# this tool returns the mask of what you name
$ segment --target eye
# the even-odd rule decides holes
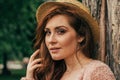
[[[56,30],[57,34],[61,35],[65,33],[67,31],[64,29],[58,29]]]
[[[52,33],[48,30],[45,30],[45,35],[48,36]]]

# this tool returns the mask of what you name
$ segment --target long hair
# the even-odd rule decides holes
[[[84,38],[84,40],[78,45],[82,48],[80,48],[83,52],[86,57],[93,58],[94,54],[93,55],[94,51],[94,42],[91,29],[88,23],[89,22],[86,22],[82,16],[81,14],[80,16],[78,9],[77,11],[76,7],[67,6],[63,4],[58,4],[60,5],[56,5],[53,10],[49,11],[47,14],[39,24],[36,29],[36,35],[35,40],[36,38],[35,47],[36,49],[40,49],[40,58],[43,58],[43,61],[40,63],[44,65],[44,67],[43,68],[39,68],[34,71],[34,76],[36,80],[60,80],[60,79],[63,75],[66,70],[66,66],[64,60],[61,60],[55,61],[52,59],[48,50],[45,43],[45,35],[46,35],[44,31],[44,29],[48,21],[53,17],[57,15],[63,15],[67,17],[69,23],[76,32],[78,36],[83,36]]]

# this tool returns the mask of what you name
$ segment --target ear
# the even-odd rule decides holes
[[[78,36],[78,41],[77,39],[78,43],[81,43],[84,39],[84,37],[82,36]]]

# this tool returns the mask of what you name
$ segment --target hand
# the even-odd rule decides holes
[[[23,77],[19,80],[36,80],[34,79],[29,78]]]
[[[38,55],[40,51],[41,50],[36,50],[31,56],[27,67],[26,78],[29,78],[34,79],[34,72],[36,68],[40,68],[41,67],[42,69],[43,65],[39,63],[42,61],[42,58],[36,59],[36,55],[37,57]]]

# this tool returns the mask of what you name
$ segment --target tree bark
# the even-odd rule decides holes
[[[92,15],[96,18],[99,24],[101,24],[101,20],[102,21],[100,18],[105,15],[105,24],[102,26],[103,25],[99,26],[102,27],[105,25],[106,27],[104,31],[105,31],[105,34],[100,36],[103,36],[101,37],[100,38],[100,40],[104,40],[103,39],[102,37],[105,36],[105,43],[106,44],[102,43],[104,45],[105,49],[104,54],[100,55],[101,56],[100,59],[108,64],[114,73],[116,78],[116,80],[120,80],[120,75],[119,77],[120,73],[120,0],[83,0],[83,3],[88,6],[90,10]],[[104,13],[106,14],[102,15],[104,14],[101,14],[102,9],[101,11],[102,8],[101,8],[103,4],[102,1],[105,1],[105,11]],[[103,28],[99,28],[101,29]],[[101,45],[100,46],[101,48]]]
[[[106,4],[105,0],[102,0],[101,8],[100,19],[99,28],[100,26],[100,57],[101,61],[105,61],[105,51],[106,47],[105,42],[106,38],[105,40],[105,28],[106,30],[105,21],[105,2]]]
[[[107,62],[110,66],[114,72],[115,75],[117,80],[120,80],[120,0],[107,0],[107,7],[108,11],[107,15],[108,13],[107,19],[108,23],[107,21],[107,31],[108,29],[107,34],[109,36],[105,36],[107,37],[107,42],[109,39],[109,42],[107,44],[107,53],[108,51],[107,58]]]
[[[105,27],[104,22],[105,24],[104,15],[105,15],[104,10],[104,5],[102,5],[102,0],[82,0],[83,4],[89,8],[92,15],[98,22],[98,23],[100,26],[99,25],[100,29],[100,39],[99,48],[96,52],[98,51],[98,56],[97,54],[98,59],[102,60],[103,62],[104,60],[105,54],[104,56],[105,52],[105,34],[104,30],[105,32]],[[101,13],[102,10],[102,15]]]

